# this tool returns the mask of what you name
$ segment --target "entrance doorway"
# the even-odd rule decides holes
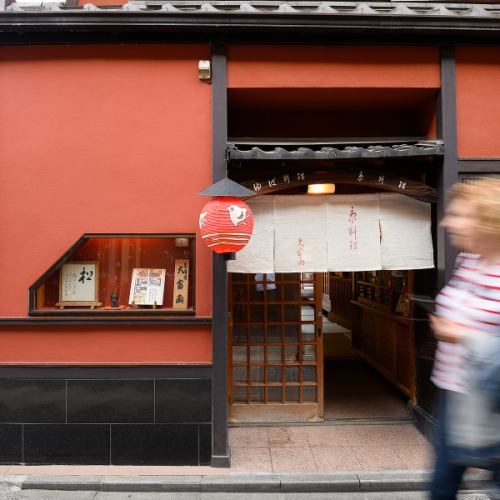
[[[229,278],[229,302],[230,310],[229,333],[229,415],[231,423],[256,422],[313,422],[343,419],[361,419],[396,420],[409,418],[408,401],[414,399],[413,332],[405,299],[411,287],[411,271],[397,272],[378,271],[367,273],[304,273],[248,274],[230,273]]]
[[[408,404],[409,392],[400,390],[391,378],[383,375],[374,361],[363,348],[365,335],[376,337],[376,324],[366,325],[363,331],[357,318],[360,312],[356,303],[363,299],[360,295],[363,281],[368,278],[368,273],[323,273],[323,332],[324,354],[324,420],[353,419],[399,420],[409,418]],[[400,284],[390,272],[385,274],[392,278],[390,297],[382,297],[383,293],[366,298],[366,305],[372,308],[385,308],[388,314],[392,312],[390,301],[395,302],[392,308],[396,308],[398,298],[404,293],[402,280],[407,278],[408,272],[400,273]],[[395,313],[393,317],[404,320],[404,316]],[[387,344],[382,347],[390,351],[391,345]],[[384,291],[381,284],[378,292]],[[376,277],[380,273],[370,273]],[[353,324],[353,312],[356,317]]]
[[[230,310],[229,333],[229,417],[232,422],[317,421],[323,419],[323,364],[321,275],[317,273],[235,274],[229,274],[229,302]]]

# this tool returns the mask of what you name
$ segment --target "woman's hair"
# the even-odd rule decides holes
[[[495,238],[500,238],[500,177],[484,177],[480,178],[474,178],[467,182],[460,182],[451,187],[449,201],[456,199],[462,199],[470,203],[476,210],[476,214],[480,231]]]

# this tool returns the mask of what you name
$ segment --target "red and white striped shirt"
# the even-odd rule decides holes
[[[436,314],[444,317],[466,327],[473,335],[498,333],[500,329],[500,263],[493,265],[487,265],[480,260],[480,255],[461,253],[457,258],[454,275],[448,284],[441,291],[436,298]],[[467,348],[461,343],[456,344],[438,341],[433,370],[431,378],[435,385],[444,389],[461,392],[465,392],[467,388],[467,381],[465,376]]]

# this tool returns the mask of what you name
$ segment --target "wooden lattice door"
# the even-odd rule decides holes
[[[285,273],[281,274],[229,274],[229,413],[231,421],[313,421],[323,418],[323,362],[321,302],[322,298],[321,273]]]

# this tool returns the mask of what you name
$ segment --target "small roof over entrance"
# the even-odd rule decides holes
[[[322,160],[373,158],[411,157],[420,156],[442,156],[444,152],[444,146],[441,140],[423,140],[416,138],[384,138],[358,139],[330,140],[309,140],[305,139],[299,140],[255,140],[235,139],[228,142],[227,151],[228,159],[233,160]]]
[[[257,195],[276,193],[281,191],[285,194],[300,194],[289,190],[299,190],[310,184],[321,183],[333,183],[350,187],[342,193],[363,193],[387,191],[395,192],[430,202],[436,200],[435,178],[444,153],[443,141],[417,138],[387,138],[302,139],[230,139],[227,144],[226,156],[228,161],[229,177],[252,191]]]

